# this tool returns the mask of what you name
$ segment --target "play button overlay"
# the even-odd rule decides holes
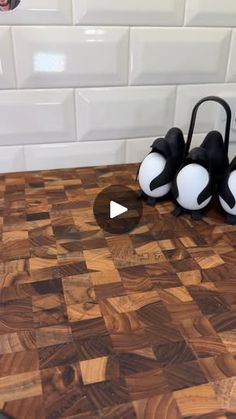
[[[128,208],[125,207],[117,203],[118,202],[111,201],[110,204],[110,219],[112,219],[128,211]]]
[[[120,185],[112,185],[102,190],[95,199],[94,208],[94,214],[97,224],[105,231],[112,234],[124,234],[128,233],[138,226],[142,215],[142,201],[138,198],[137,193],[130,188]]]

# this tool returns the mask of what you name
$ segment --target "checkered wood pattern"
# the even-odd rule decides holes
[[[99,229],[94,219],[92,207],[96,195],[105,187],[115,184],[122,184],[136,189],[136,165],[123,166],[61,170],[1,175],[0,180],[0,222],[1,244],[0,279],[1,286],[0,315],[0,408],[16,419],[92,419],[96,418],[117,419],[178,419],[182,418],[233,419],[236,415],[236,227],[226,225],[221,214],[212,209],[202,221],[194,222],[186,215],[177,219],[169,214],[174,204],[164,201],[154,208],[144,204],[144,212],[140,225],[128,235],[114,236]]]

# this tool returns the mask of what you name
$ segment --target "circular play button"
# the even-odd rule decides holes
[[[138,197],[135,191],[127,187],[119,185],[113,185],[102,190],[95,199],[94,208],[94,216],[99,226],[104,230],[112,234],[124,234],[129,232],[137,226],[142,216],[142,201]]]

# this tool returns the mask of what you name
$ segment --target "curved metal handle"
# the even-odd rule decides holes
[[[190,148],[196,120],[198,110],[201,104],[208,101],[213,101],[218,103],[223,106],[224,110],[225,108],[227,118],[226,122],[225,137],[224,142],[226,155],[228,155],[229,141],[230,134],[231,120],[232,115],[230,107],[227,102],[223,99],[219,97],[215,96],[208,96],[199,101],[195,106],[193,110],[190,125],[188,134],[187,139],[185,151],[185,159],[190,149]]]

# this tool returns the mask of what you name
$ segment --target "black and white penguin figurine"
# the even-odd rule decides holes
[[[141,164],[137,175],[141,191],[140,196],[147,198],[147,204],[151,205],[155,205],[157,199],[165,197],[171,191],[171,184],[176,172],[179,168],[183,160],[185,145],[184,137],[182,131],[178,128],[171,128],[166,135],[165,138],[160,138],[155,140],[151,147],[151,152],[146,157]]]
[[[226,153],[222,135],[217,131],[211,131],[205,138],[200,147],[196,147],[190,152],[175,178],[172,187],[174,197],[178,204],[173,214],[177,216],[181,214],[183,210],[190,211],[193,219],[201,219],[202,215],[202,211],[210,202],[214,193],[216,184],[222,177],[228,164],[228,158]]]
[[[176,176],[173,182],[172,189],[173,196],[177,203],[175,210],[173,211],[173,215],[178,216],[184,211],[190,212],[193,219],[198,220],[202,218],[202,210],[210,203],[213,193],[212,176],[211,178],[209,159],[206,150],[201,147],[195,147],[188,155]]]
[[[228,224],[236,225],[236,156],[232,161],[225,173],[225,175],[219,187],[219,199],[221,206],[226,213],[226,220]]]
[[[225,149],[225,146],[223,138],[220,132],[214,130],[208,133],[201,146],[203,148],[207,151],[208,156],[210,165],[211,173],[214,179],[214,182],[217,183],[221,181],[229,164],[228,155]]]

